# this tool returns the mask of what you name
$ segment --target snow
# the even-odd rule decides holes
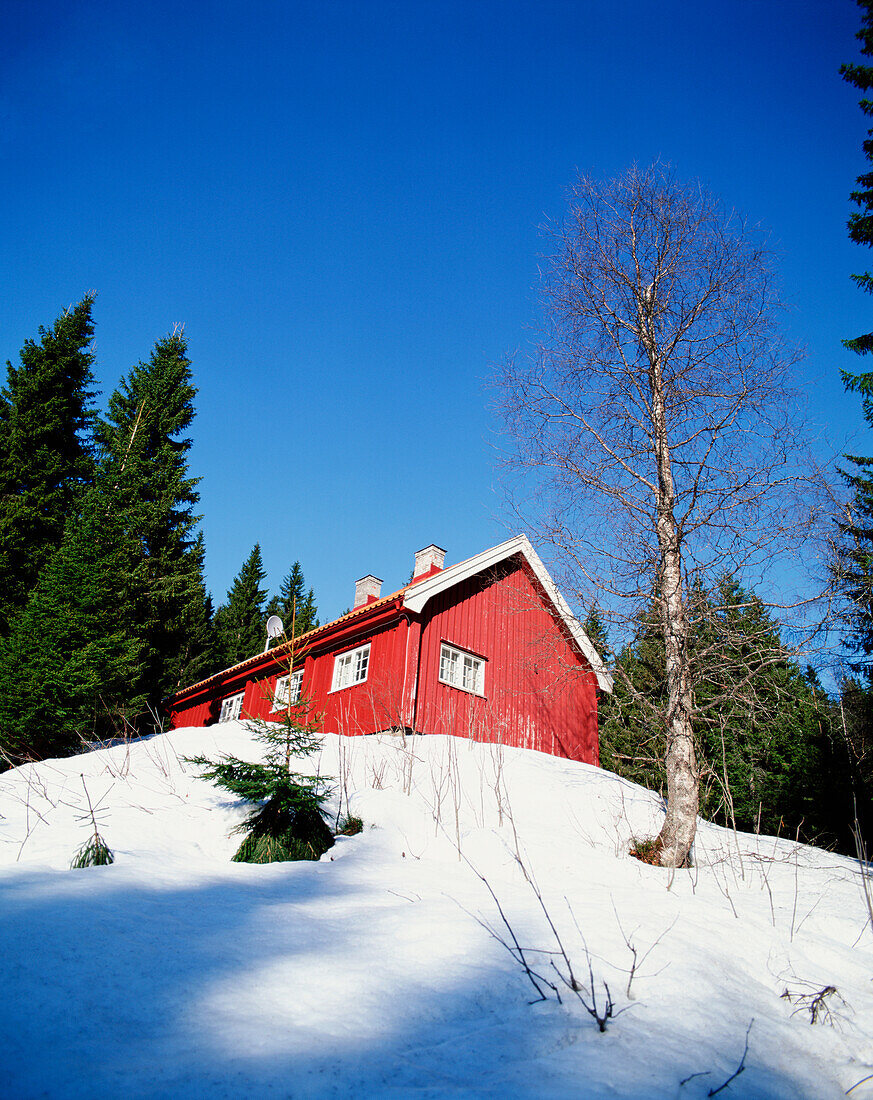
[[[627,854],[631,838],[656,833],[663,810],[656,796],[605,771],[526,750],[488,746],[450,737],[327,737],[314,768],[335,778],[334,813],[350,810],[367,823],[361,835],[341,839],[319,862],[252,866],[230,862],[246,807],[202,779],[185,757],[226,752],[257,759],[258,746],[241,722],[204,729],[185,729],[67,759],[28,765],[0,775],[0,1032],[3,1038],[2,1095],[13,1097],[481,1097],[702,1098],[718,1088],[739,1068],[749,1033],[744,1068],[718,1096],[757,1098],[872,1098],[873,1042],[873,945],[858,862],[786,840],[737,834],[701,822],[692,870],[671,872],[642,864]],[[604,1033],[569,989],[538,1003],[528,977],[493,934],[509,937],[489,886],[536,970],[554,980],[555,938],[522,865],[537,888],[583,986],[590,961],[600,1006],[608,983],[616,1009]],[[70,871],[69,862],[89,832],[83,779],[115,864]],[[829,1018],[813,1025],[802,1000],[829,986]],[[641,961],[627,995],[632,943]]]

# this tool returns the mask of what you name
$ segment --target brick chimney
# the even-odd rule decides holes
[[[443,570],[446,551],[434,544],[432,544],[415,553],[415,562],[413,574],[413,581]]]
[[[382,580],[372,575],[368,575],[356,581],[355,586],[355,595],[353,608],[357,608],[378,599],[380,596]]]

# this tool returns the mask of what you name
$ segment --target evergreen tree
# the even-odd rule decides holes
[[[831,570],[837,588],[843,600],[841,619],[844,633],[844,641],[854,658],[851,662],[852,669],[860,675],[868,691],[873,691],[873,589],[873,458],[845,455],[855,469],[841,471],[853,495],[846,509],[845,520],[838,521]]]
[[[618,654],[613,674],[613,693],[600,697],[598,711],[601,766],[662,794],[666,791],[666,780],[663,762],[666,746],[665,732],[656,715],[647,704],[649,700],[663,702],[666,687],[662,636],[658,630],[657,611],[654,604],[638,617],[633,638]]]
[[[188,568],[186,589],[191,597],[182,605],[179,623],[179,646],[175,661],[168,666],[168,671],[175,679],[166,689],[167,693],[171,692],[211,674],[220,662],[211,596],[207,593],[204,582],[205,546],[202,533],[199,533],[191,551],[183,559]]]
[[[78,849],[71,862],[71,869],[82,869],[93,866],[100,866],[111,865],[114,861],[114,856],[99,831],[96,812],[85,783],[84,774],[81,777],[88,808],[88,814],[79,814],[80,820],[88,821],[91,829],[89,837]]]
[[[846,454],[850,469],[842,471],[853,498],[844,522],[839,523],[833,574],[845,601],[844,623],[847,643],[856,656],[855,671],[861,674],[869,691],[871,687],[870,657],[873,652],[873,458]],[[867,247],[873,246],[873,169],[857,178],[858,188],[851,193],[851,199],[858,209],[850,217],[848,225],[850,240]],[[873,116],[873,103],[867,95],[873,86],[873,66],[849,64],[840,68],[844,78],[865,94],[859,105],[866,116]],[[860,393],[868,426],[873,426],[873,372],[854,373],[844,370],[842,376],[846,389]],[[873,0],[863,0],[860,4],[864,12],[861,29],[856,36],[862,43],[861,53],[868,57],[873,56]],[[848,349],[862,356],[873,350],[873,333],[867,333],[843,342]],[[851,277],[867,293],[873,292],[873,274],[866,272]],[[873,128],[862,145],[867,162],[873,164]]]
[[[101,478],[107,500],[123,519],[134,550],[126,571],[138,599],[133,618],[145,651],[141,689],[150,710],[157,711],[164,696],[192,679],[215,659],[209,605],[203,578],[203,541],[195,532],[200,517],[193,512],[199,498],[196,479],[189,476],[187,460],[192,441],[185,435],[193,422],[195,394],[184,335],[179,329],[157,342],[149,361],[135,366],[110,398],[107,414],[97,427],[102,451]]]
[[[701,776],[701,813],[711,819],[749,831],[790,834],[800,830],[805,837],[846,844],[845,800],[848,787],[845,760],[833,723],[830,705],[812,669],[803,671],[787,651],[760,598],[726,577],[715,594],[707,598],[698,591],[689,602],[693,622],[689,638]],[[601,763],[605,767],[662,793],[666,789],[663,767],[664,728],[652,720],[666,695],[664,646],[654,605],[640,616],[634,638],[617,659],[614,695],[601,713]]]
[[[90,489],[78,513],[70,518],[60,547],[47,564],[22,613],[17,617],[11,636],[0,645],[0,747],[7,764],[78,751],[84,741],[130,732],[127,718],[138,713],[144,701],[134,688],[142,679],[143,646],[132,624],[129,584],[120,584],[133,549],[122,518],[106,507],[99,490]]]
[[[594,646],[598,654],[606,661],[609,654],[609,643],[608,632],[603,615],[598,605],[594,604],[589,610],[583,624],[583,630]]]
[[[322,776],[305,776],[291,770],[292,759],[317,752],[321,745],[319,716],[314,712],[310,699],[301,694],[296,700],[286,696],[284,707],[268,721],[254,720],[249,723],[257,739],[265,748],[264,761],[255,763],[228,756],[213,762],[201,756],[190,761],[205,768],[204,777],[245,800],[258,804],[236,831],[245,835],[233,859],[240,862],[261,863],[295,860],[316,860],[334,844],[334,838],[325,821],[323,804],[329,792],[328,781]],[[288,653],[286,666],[289,676],[303,660],[292,639]]]
[[[851,200],[859,209],[850,216],[848,225],[850,239],[869,248],[873,244],[873,169],[857,177],[858,188],[851,193]],[[873,65],[844,64],[840,70],[845,80],[865,94],[858,104],[866,116],[873,117],[873,101],[867,96],[873,86]],[[863,12],[862,27],[856,36],[862,44],[861,53],[867,57],[873,56],[873,0],[858,0]],[[871,382],[873,377],[870,373],[853,375],[844,371],[844,379],[849,389],[858,389],[864,394],[866,414],[869,422],[873,413]],[[845,346],[863,356],[873,349],[873,333],[866,333],[845,342]],[[851,276],[853,281],[867,293],[873,293],[873,275],[865,272]],[[867,161],[873,166],[873,129],[869,129],[867,138],[862,146]]]
[[[831,571],[843,602],[842,623],[845,641],[854,658],[850,663],[855,674],[843,684],[840,719],[854,775],[854,800],[863,830],[869,833],[873,816],[873,760],[867,748],[871,743],[870,718],[873,707],[873,525],[873,458],[846,454],[847,468],[841,471],[852,495],[842,522],[838,523]],[[857,187],[850,196],[857,209],[849,218],[849,239],[868,248],[873,244],[873,169],[857,177]],[[873,84],[873,65],[847,64],[840,69],[845,79],[864,94],[859,104],[865,116],[873,117],[873,101],[868,97]],[[850,372],[841,371],[846,389],[860,394],[866,423],[873,428],[873,371]],[[859,0],[863,13],[861,30],[857,34],[864,57],[873,57],[873,0]],[[843,342],[850,351],[865,357],[873,348],[873,331]],[[864,292],[873,294],[873,276],[869,271],[851,277]],[[873,129],[869,129],[862,148],[868,164],[873,166]]]
[[[610,648],[608,630],[603,614],[599,606],[595,603],[589,608],[583,623],[584,632],[605,664],[610,665],[614,656]],[[613,708],[614,692],[620,690],[621,685],[615,684],[613,693],[598,693],[598,729],[603,730],[609,721]],[[609,740],[601,737],[600,751],[601,755],[600,765],[612,771],[620,771],[612,754],[616,747]],[[605,751],[608,759],[602,759]]]
[[[299,561],[295,561],[288,575],[284,578],[278,595],[272,598],[266,608],[266,616],[276,615],[282,619],[287,637],[298,637],[319,625],[313,588],[306,589],[304,576]]]
[[[855,810],[863,836],[869,839],[873,832],[873,749],[873,693],[868,680],[862,681],[857,677],[846,677],[841,685],[839,705],[834,717],[834,722],[843,733],[848,767],[852,787],[845,800],[844,812],[850,825]]]
[[[0,637],[8,633],[15,616],[22,610],[38,576],[61,541],[66,520],[74,509],[83,489],[91,483],[93,472],[92,441],[93,355],[90,350],[94,330],[91,314],[94,297],[90,294],[58,317],[51,329],[39,328],[39,342],[28,340],[20,353],[20,366],[7,363],[7,383],[0,396],[0,577]]]
[[[259,544],[256,543],[227,594],[227,602],[217,610],[215,617],[218,650],[224,667],[228,667],[257,653],[263,648],[266,634],[266,619],[264,605],[267,591],[261,587],[266,577]]]

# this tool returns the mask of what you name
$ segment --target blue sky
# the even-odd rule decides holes
[[[860,12],[850,0],[687,1],[509,0],[281,3],[19,3],[0,12],[0,261],[6,276],[0,307],[0,359],[15,358],[23,342],[89,289],[96,290],[98,376],[104,393],[177,322],[185,323],[199,397],[190,467],[201,481],[209,585],[219,601],[255,541],[260,541],[274,588],[296,558],[316,592],[323,620],[351,603],[355,578],[373,571],[390,590],[406,581],[415,549],[436,541],[454,562],[515,533],[502,505],[487,381],[493,364],[529,342],[537,317],[537,256],[547,246],[537,227],[562,213],[565,190],[578,169],[608,176],[660,156],[769,229],[778,254],[789,335],[808,349],[797,380],[818,423],[820,453],[869,448],[856,398],[843,394],[838,370],[859,365],[839,341],[870,328],[870,300],[848,281],[870,258],[845,238],[849,190],[865,166],[860,147],[866,131],[856,91],[839,79],[839,63],[856,59]]]

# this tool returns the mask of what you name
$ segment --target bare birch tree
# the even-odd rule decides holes
[[[694,735],[694,694],[689,655],[689,593],[716,591],[719,579],[764,562],[798,534],[798,489],[806,474],[798,469],[787,375],[796,356],[780,336],[771,267],[761,234],[725,209],[697,183],[683,184],[667,167],[657,164],[606,182],[581,177],[572,190],[568,217],[551,231],[557,247],[543,278],[547,317],[547,332],[534,357],[508,363],[499,380],[502,410],[514,445],[510,466],[523,475],[525,518],[537,515],[538,534],[551,543],[585,590],[628,622],[655,599],[665,651],[666,702],[661,715],[666,744],[667,809],[658,844],[661,865],[680,866],[687,859],[695,834],[700,782]]]

